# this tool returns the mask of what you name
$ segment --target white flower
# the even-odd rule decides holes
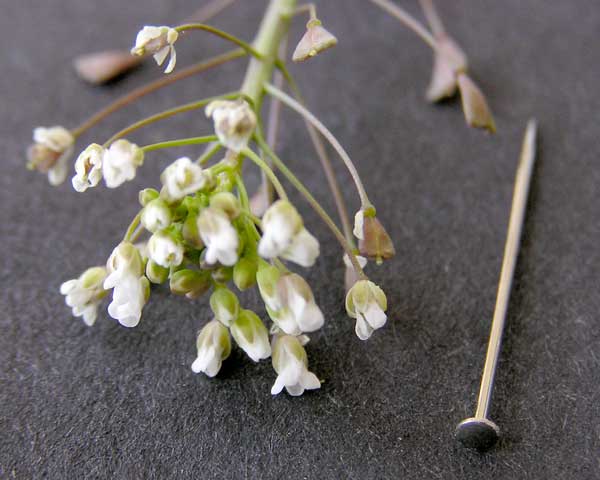
[[[229,149],[237,153],[245,148],[256,127],[257,120],[255,114],[249,104],[244,100],[241,99],[236,101],[216,100],[207,105],[205,112],[207,117],[212,117],[214,122],[215,132],[222,144]]]
[[[198,336],[197,341],[197,357],[191,367],[194,373],[204,372],[208,377],[214,377],[220,369],[223,361],[230,355],[231,349],[231,344],[228,329],[217,320],[212,320],[203,327]]]
[[[144,154],[143,150],[136,145],[124,139],[120,139],[113,143],[105,152],[102,163],[103,175],[107,188],[116,188],[126,181],[132,180],[135,176],[137,167],[143,165]]]
[[[215,316],[215,318],[228,327],[237,319],[240,311],[240,306],[238,298],[232,291],[227,288],[222,288],[220,287],[215,289],[210,298],[210,306]]]
[[[169,73],[173,71],[176,63],[176,54],[174,44],[178,37],[178,33],[175,29],[165,26],[145,26],[142,30],[138,32],[135,45],[131,50],[131,54],[138,56],[152,53],[155,60],[160,67],[163,64],[167,56],[170,55],[170,59],[164,73]]]
[[[107,267],[109,274],[104,281],[104,289],[113,289],[113,299],[108,308],[109,315],[119,321],[123,326],[132,327],[137,325],[141,317],[141,312],[149,295],[149,282],[143,275],[143,262],[139,252],[135,246],[127,242],[122,242],[113,251],[107,263]]]
[[[187,195],[194,193],[204,188],[211,179],[210,173],[191,161],[190,158],[184,157],[175,161],[164,170],[160,177],[162,183],[164,187],[161,193],[167,201],[174,202],[183,198]]]
[[[324,325],[324,317],[322,312],[316,304],[313,293],[308,284],[302,277],[294,273],[288,273],[280,276],[276,281],[274,288],[269,288],[265,283],[263,274],[259,278],[259,289],[264,300],[269,314],[272,319],[281,330],[290,335],[298,335],[302,333],[316,331]]]
[[[149,258],[164,268],[168,268],[180,265],[182,263],[184,254],[184,248],[182,243],[176,240],[170,235],[164,232],[155,232],[148,241],[148,250]]]
[[[33,137],[34,143],[28,150],[28,167],[48,174],[48,180],[51,185],[56,186],[64,182],[68,172],[68,160],[72,153],[75,139],[71,132],[63,127],[59,126],[49,127],[50,128],[40,127],[35,128],[33,132]]]
[[[272,360],[273,366],[278,376],[271,390],[272,395],[279,394],[285,386],[288,393],[293,396],[300,396],[305,390],[318,389],[321,385],[319,380],[314,373],[308,371],[308,361],[306,352],[297,338],[289,335],[284,335],[275,338],[273,346],[273,356]]]
[[[156,199],[149,202],[142,211],[141,220],[142,225],[149,231],[153,233],[166,228],[171,224],[172,218],[171,211],[164,201],[160,199]]]
[[[269,342],[268,331],[258,316],[253,312],[249,310],[242,310],[231,326],[231,333],[236,342],[247,354],[253,361],[257,362],[262,359],[268,358],[271,354],[271,347]]]
[[[386,323],[387,317],[384,312],[387,308],[387,299],[382,289],[369,280],[358,280],[348,292],[346,298],[346,308],[348,315],[352,318],[356,318],[356,325],[355,330],[357,335],[361,340],[365,340],[369,338],[374,330],[382,327]]]
[[[288,201],[278,200],[266,211],[262,219],[262,226],[263,234],[258,247],[258,251],[261,256],[268,259],[280,256],[305,267],[312,266],[319,254],[319,241],[303,227],[302,220],[296,209]]]
[[[113,287],[113,298],[108,308],[108,312],[111,317],[119,321],[120,324],[126,327],[136,327],[140,320],[142,310],[147,300],[149,293],[149,283],[147,277],[137,277],[133,275],[124,275]],[[105,288],[111,284],[104,283]]]
[[[75,168],[76,174],[72,179],[72,184],[74,189],[79,192],[84,192],[87,188],[96,186],[102,178],[102,161],[105,151],[103,147],[95,143],[90,145],[80,154],[75,163]]]
[[[364,240],[364,213],[362,209],[355,214],[354,223],[353,233],[356,238],[360,240]]]
[[[60,287],[60,293],[66,296],[65,301],[68,306],[72,308],[72,312],[75,317],[83,317],[84,322],[89,326],[93,325],[97,317],[97,312],[98,306],[102,299],[107,293],[103,287],[103,282],[106,277],[107,272],[105,267],[94,267],[85,271],[79,278],[66,281]]]
[[[198,217],[198,229],[201,237],[206,247],[205,259],[208,264],[213,264],[217,262],[225,266],[232,266],[238,261],[238,254],[239,240],[237,232],[231,223],[229,218],[226,213],[218,209],[209,207],[204,209]]]

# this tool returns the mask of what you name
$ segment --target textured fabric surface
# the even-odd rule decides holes
[[[100,188],[79,195],[67,184],[53,190],[42,176],[25,171],[24,153],[33,126],[63,124],[71,127],[121,93],[162,74],[150,63],[118,83],[101,89],[83,85],[73,74],[69,61],[79,53],[131,45],[141,24],[176,22],[202,2],[198,0],[3,1],[0,28],[3,37],[1,91],[2,174],[0,180],[2,249],[0,305],[0,478],[430,478],[591,479],[600,477],[600,432],[599,219],[598,38],[600,11],[596,0],[457,0],[439,3],[448,28],[469,54],[474,77],[488,94],[499,129],[495,137],[466,128],[457,101],[430,107],[423,98],[431,67],[431,52],[411,33],[364,0],[318,1],[320,17],[341,42],[336,49],[293,69],[311,107],[340,138],[356,162],[379,213],[396,242],[397,257],[381,267],[369,266],[370,276],[388,292],[389,324],[364,343],[354,335],[354,323],[344,314],[341,254],[331,235],[298,195],[294,196],[309,227],[322,241],[322,257],[307,275],[328,322],[307,347],[311,369],[324,381],[321,389],[298,398],[269,395],[275,376],[269,361],[255,365],[236,349],[215,380],[191,373],[197,329],[210,318],[206,299],[192,302],[170,296],[165,288],[155,289],[139,328],[125,330],[103,312],[93,329],[73,318],[58,292],[59,284],[91,265],[103,263],[135,213],[138,188],[157,185],[159,172],[175,155],[197,151],[189,149],[151,154],[136,180],[115,192]],[[524,126],[530,115],[540,119],[540,148],[491,413],[502,430],[502,441],[487,455],[465,451],[452,440],[455,425],[474,411],[500,266],[515,168]],[[242,60],[162,91],[116,114],[81,139],[80,149],[93,140],[103,142],[111,133],[141,117],[195,99],[238,87],[247,61]],[[285,112],[279,152],[331,212],[334,207],[301,122],[290,112]],[[186,114],[136,133],[131,139],[141,144],[204,133],[209,125],[197,114]],[[246,0],[214,22],[219,26],[251,40],[266,2]],[[179,67],[224,50],[223,42],[197,32],[178,44]],[[337,163],[351,211],[358,205],[349,178]],[[243,295],[243,303],[265,315],[256,294]],[[301,38],[304,19],[294,23],[292,39]],[[417,1],[403,0],[401,4],[418,14]]]

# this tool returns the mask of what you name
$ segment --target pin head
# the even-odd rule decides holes
[[[489,449],[497,442],[500,432],[499,427],[493,422],[485,418],[468,418],[459,423],[456,429],[455,434],[456,439],[460,441],[465,447],[476,449],[482,451]]]

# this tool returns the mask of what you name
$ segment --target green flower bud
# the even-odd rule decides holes
[[[232,278],[233,274],[233,267],[227,266],[220,266],[212,271],[212,276],[215,282],[225,284],[229,282]]]
[[[256,278],[261,295],[267,306],[278,304],[277,295],[277,284],[281,274],[279,269],[263,261],[261,261],[259,265],[257,275],[256,273]]]
[[[194,211],[190,211],[187,216],[183,224],[182,231],[182,235],[185,242],[190,245],[197,249],[201,249],[204,248],[204,244],[200,236],[197,223],[198,214]]]
[[[258,267],[258,258],[255,256],[251,257],[242,257],[233,268],[233,280],[237,288],[241,291],[243,291],[253,286],[256,282],[256,278]]]
[[[166,228],[171,224],[172,218],[172,214],[168,205],[161,198],[157,198],[147,203],[142,212],[141,219],[142,225],[149,231],[154,233],[158,231]]]
[[[152,188],[147,188],[142,190],[141,190],[138,195],[138,199],[141,206],[145,206],[150,202],[158,198],[160,193],[156,190]]]
[[[230,192],[219,192],[210,197],[210,206],[216,208],[220,209],[226,213],[231,220],[232,220],[239,216],[241,207],[238,198]]]
[[[206,272],[201,272],[187,269],[183,269],[171,274],[170,281],[170,288],[172,293],[179,295],[184,295],[190,299],[196,299],[206,292],[211,287],[210,275]]]
[[[242,310],[239,314],[237,318],[230,327],[231,333],[237,343],[248,355],[253,361],[257,362],[262,359],[268,358],[271,354],[271,347],[269,341],[269,332],[259,317],[253,312],[249,310]]]
[[[151,282],[155,284],[161,284],[166,281],[169,275],[169,269],[161,266],[152,260],[149,260],[146,265],[146,271],[145,269],[146,276],[149,280]]]
[[[226,288],[217,288],[210,297],[210,306],[215,316],[215,318],[228,327],[237,319],[240,309],[239,301],[236,295],[230,290]]]

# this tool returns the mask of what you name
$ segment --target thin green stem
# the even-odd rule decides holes
[[[221,150],[222,146],[219,142],[214,142],[216,143],[212,146],[207,147],[207,149],[196,161],[196,163],[200,165],[204,165],[217,153]]]
[[[131,241],[132,236],[134,232],[140,223],[141,220],[142,210],[140,210],[133,219],[128,228],[123,238],[123,242],[127,242]]]
[[[209,98],[179,106],[159,113],[146,118],[134,123],[118,132],[105,142],[104,146],[108,146],[116,140],[154,122],[168,118],[177,114],[197,109],[202,108],[212,101],[220,99],[232,99],[239,96],[239,92],[233,92],[228,94]]]
[[[334,222],[308,190],[302,183],[287,167],[284,163],[270,148],[260,134],[255,134],[255,138],[260,148],[264,149],[272,159],[274,164],[304,197],[315,211],[322,219],[332,232],[344,250],[351,262],[359,277],[364,280],[368,279],[357,259],[355,255],[353,247],[345,238]]]
[[[145,152],[155,151],[156,150],[190,145],[203,144],[214,142],[218,140],[218,137],[214,135],[210,135],[208,136],[204,136],[187,138],[168,141],[147,145],[140,148]]]
[[[258,155],[248,148],[245,148],[241,153],[255,163],[267,176],[273,185],[278,194],[281,199],[286,200],[288,199],[287,195],[283,187],[273,171],[265,161],[261,159]]]
[[[267,82],[264,87],[266,92],[279,99],[290,108],[294,110],[307,120],[325,137],[337,152],[344,162],[352,177],[359,194],[363,210],[372,209],[373,207],[368,197],[359,175],[352,161],[347,153],[336,138],[314,115],[298,102],[280,90]]]
[[[248,43],[228,33],[209,25],[197,23],[195,24],[187,24],[176,27],[175,30],[181,33],[190,30],[202,30],[227,40],[241,47],[248,53],[260,60],[264,58],[262,54],[256,50]]]
[[[333,196],[346,240],[354,247],[354,238],[350,220],[344,199],[330,159],[322,139],[316,129],[308,120],[304,119],[304,122],[315,150],[316,151],[328,182],[330,190]],[[285,66],[281,65],[279,73],[284,76],[297,101],[304,105],[306,103],[303,98],[297,84]]]
[[[131,92],[121,97],[93,115],[72,131],[72,133],[76,138],[94,126],[108,116],[124,107],[145,96],[171,84],[223,64],[229,61],[245,56],[246,52],[242,49],[236,49],[214,57],[206,61],[193,65],[173,74],[166,76],[135,89]]]
[[[420,37],[421,37],[423,41],[431,47],[434,51],[437,50],[437,43],[435,39],[427,29],[418,21],[402,8],[389,0],[369,0],[374,4],[378,6],[382,9],[405,25]]]

